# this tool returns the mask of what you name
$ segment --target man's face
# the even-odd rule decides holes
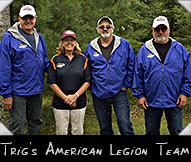
[[[106,39],[110,37],[111,36],[113,32],[113,28],[112,24],[111,24],[106,20],[102,21],[98,26],[98,30],[102,38]]]
[[[21,18],[20,16],[19,19],[20,25],[21,29],[22,29],[27,32],[32,32],[36,22],[36,17],[34,17],[31,15],[27,15]]]
[[[155,28],[153,28],[153,36],[156,42],[159,43],[167,43],[169,38],[170,32],[170,28],[168,28],[164,25],[160,25]]]

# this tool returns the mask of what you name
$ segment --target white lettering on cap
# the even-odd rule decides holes
[[[70,31],[66,31],[66,34],[74,34],[74,32]]]

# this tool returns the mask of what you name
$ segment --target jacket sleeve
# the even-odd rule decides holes
[[[43,44],[44,58],[44,72],[48,72],[48,68],[49,68],[50,61],[47,57],[47,53],[46,44],[44,39],[42,35],[39,33],[41,39]]]
[[[130,45],[129,43],[128,48],[127,50],[129,55],[128,59],[127,68],[127,73],[124,79],[124,84],[123,86],[127,89],[132,87],[133,77],[134,67],[135,63],[135,59],[134,52],[131,46]]]
[[[1,88],[1,76],[0,79],[0,95],[2,95]],[[1,41],[0,43],[0,54],[1,52]]]
[[[183,52],[185,63],[184,68],[184,72],[181,86],[180,93],[181,94],[182,94],[188,97],[191,96],[191,68],[190,55],[187,50],[183,47]]]
[[[135,61],[135,68],[133,76],[133,81],[132,92],[133,92],[132,94],[138,98],[138,99],[144,96],[145,95],[144,92],[144,65],[143,58],[142,49],[140,49]]]
[[[12,71],[11,60],[11,36],[7,33],[5,33],[2,38],[1,41],[0,58],[0,94],[5,98],[11,97],[12,95],[12,90],[11,75]]]
[[[89,61],[88,49],[89,49],[89,45],[88,45],[84,53],[84,54],[88,59]]]

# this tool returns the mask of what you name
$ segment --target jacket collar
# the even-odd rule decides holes
[[[147,41],[146,41],[145,45],[147,49],[148,49],[161,61],[160,57],[158,53],[153,44],[153,38],[151,39]],[[170,37],[168,38],[172,40],[172,45],[175,41],[176,43],[176,40]]]
[[[19,22],[16,22],[13,26],[8,29],[9,33],[10,31],[14,38],[15,37],[17,39],[18,39],[26,44],[32,48],[32,47],[28,41],[20,34],[18,27],[20,24]],[[39,39],[39,35],[36,29],[34,27],[34,33],[36,45],[36,52],[37,50]]]
[[[98,39],[101,37],[98,37],[96,38],[90,42],[90,44],[92,47],[93,48],[101,54],[102,54],[101,50],[98,44]],[[115,38],[114,46],[112,51],[111,54],[115,51],[118,46],[120,45],[121,41],[120,37],[119,37],[115,35],[113,35]]]

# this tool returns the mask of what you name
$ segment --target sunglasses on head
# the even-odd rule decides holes
[[[154,28],[155,32],[160,32],[161,29],[163,31],[161,32],[166,32],[167,28],[166,26],[159,26],[161,27],[157,26],[159,27]]]
[[[103,29],[107,28],[108,29],[113,28],[109,25],[105,25],[107,26],[102,25],[98,27],[103,30]]]

